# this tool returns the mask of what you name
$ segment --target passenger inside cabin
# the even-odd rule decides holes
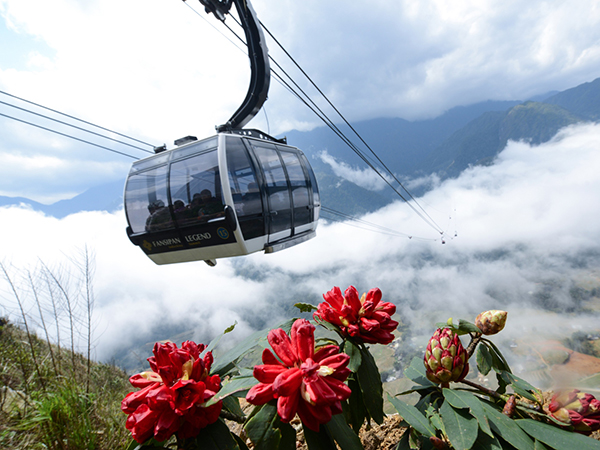
[[[169,209],[165,207],[165,203],[161,200],[155,200],[148,205],[148,210],[150,214],[146,221],[146,225],[145,228],[147,232],[164,230],[172,227],[172,221]]]
[[[208,189],[204,189],[200,194],[202,202],[198,215],[201,216],[219,215],[223,212],[224,208],[223,204],[216,198],[212,196],[212,192]]]
[[[174,212],[177,213],[181,212],[185,209],[185,205],[183,201],[181,200],[176,200],[173,204]]]

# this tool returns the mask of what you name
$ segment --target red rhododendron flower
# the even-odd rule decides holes
[[[545,407],[546,411],[553,417],[567,426],[572,426],[576,432],[587,435],[591,434],[592,432],[600,429],[600,400],[596,399],[592,394],[582,392],[575,390],[568,392],[558,393],[553,396],[550,403]]]
[[[213,359],[211,352],[207,352],[203,359],[199,355],[206,347],[202,344],[198,345],[190,341],[185,341],[179,349],[174,343],[156,343],[153,350],[154,356],[148,359],[152,370],[135,375],[130,378],[130,383],[141,390],[130,393],[122,400],[121,409],[129,415],[126,424],[127,429],[131,431],[133,437],[138,443],[142,443],[153,437],[160,443],[176,433],[181,439],[196,436],[200,430],[218,419],[223,402],[207,407],[201,406],[220,389],[220,379],[218,375],[210,376],[209,374]]]
[[[268,341],[278,358],[268,349],[264,350],[262,355],[263,365],[257,365],[254,369],[254,376],[260,383],[251,388],[246,397],[248,402],[255,405],[261,405],[277,398],[277,410],[282,422],[289,422],[297,413],[305,426],[314,431],[318,432],[320,424],[330,422],[332,415],[342,413],[341,401],[348,399],[352,392],[344,382],[351,371],[346,367],[350,356],[339,352],[339,346],[329,345],[321,348],[315,353],[314,333],[315,327],[304,318],[294,321],[289,337],[282,329],[271,330],[268,335]]]
[[[313,316],[337,326],[344,334],[360,340],[366,343],[374,343],[389,344],[395,339],[392,333],[398,326],[398,322],[391,319],[396,310],[396,306],[389,302],[381,302],[382,294],[380,289],[374,288],[359,298],[358,292],[355,287],[349,286],[343,296],[339,287],[335,287],[323,296],[326,302],[320,303],[317,310]]]

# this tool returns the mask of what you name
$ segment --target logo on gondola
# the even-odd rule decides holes
[[[225,228],[221,227],[217,229],[217,233],[220,238],[224,240],[228,239],[229,235],[229,233]]]
[[[142,244],[142,245],[148,252],[152,250],[152,244],[146,240],[144,240]]]
[[[185,239],[188,243],[199,242],[199,241],[211,239],[211,234],[209,233],[197,233],[199,234],[194,234],[185,236]]]

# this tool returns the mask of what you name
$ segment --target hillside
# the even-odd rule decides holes
[[[545,100],[545,103],[557,105],[587,120],[596,121],[600,120],[600,77],[591,82],[583,84],[556,94]]]
[[[600,119],[600,78],[561,92],[538,96],[532,101],[490,101],[453,108],[436,118],[411,122],[400,118],[383,118],[355,123],[354,127],[373,151],[397,176],[411,178],[437,173],[441,178],[455,177],[471,165],[490,164],[509,140],[523,140],[535,145],[548,141],[563,127],[582,121],[595,121]],[[373,192],[337,175],[329,164],[325,163],[320,156],[325,151],[339,162],[360,170],[366,169],[365,163],[335,134],[328,127],[319,127],[307,132],[292,131],[286,134],[289,144],[300,148],[306,153],[314,168],[320,187],[324,206],[349,214],[360,214],[376,210],[397,198],[391,189]],[[0,197],[0,206],[28,204],[34,209],[59,218],[80,211],[104,210],[113,211],[120,207],[126,174],[122,174],[124,179],[91,188],[76,197],[49,205],[44,205],[25,198]],[[371,159],[375,159],[358,137],[346,126],[340,125],[340,129]],[[421,195],[425,187],[413,194]]]
[[[80,354],[38,338],[0,317],[0,448],[16,450],[48,449],[55,450],[76,450],[89,449],[107,450],[126,448],[131,436],[125,428],[125,416],[120,409],[120,402],[130,390],[128,378],[122,370],[114,366],[92,362]]]
[[[494,158],[506,145],[509,140],[516,141],[524,141],[536,145],[550,140],[561,128],[578,122],[582,119],[558,105],[530,101],[518,105],[505,112],[489,112],[484,114],[456,132],[434,151],[423,163],[423,171],[430,173],[434,172],[438,173],[443,177],[456,177],[464,170],[471,165],[488,164],[492,163]]]

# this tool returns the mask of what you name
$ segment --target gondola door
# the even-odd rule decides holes
[[[252,142],[252,147],[263,172],[266,195],[268,216],[267,227],[269,238],[269,242],[274,242],[291,236],[293,221],[293,211],[291,203],[291,194],[287,176],[284,166],[276,147],[272,144]]]

